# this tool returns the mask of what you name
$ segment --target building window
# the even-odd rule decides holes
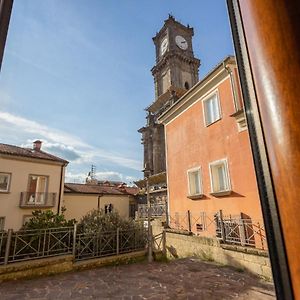
[[[3,231],[5,227],[5,217],[0,217],[0,231]]]
[[[105,206],[105,210],[104,208],[105,214],[107,214],[113,212],[113,205],[112,204],[108,204],[106,205]]]
[[[204,116],[205,120],[205,125],[207,126],[215,122],[220,119],[221,119],[220,105],[217,91],[216,93],[215,93],[211,96],[203,101]]]
[[[10,173],[0,173],[0,192],[6,193],[9,192],[10,187],[11,175]]]
[[[188,179],[188,193],[189,193],[188,197],[192,199],[194,199],[201,198],[201,197],[203,194],[202,187],[201,176],[200,167],[196,168],[194,168],[187,171]]]
[[[209,166],[210,171],[211,187],[211,194],[221,196],[230,194],[231,190],[230,178],[229,175],[227,159],[223,159],[210,163]]]
[[[27,195],[27,203],[30,204],[44,204],[47,196],[48,178],[47,176],[30,175],[29,178],[28,188]]]

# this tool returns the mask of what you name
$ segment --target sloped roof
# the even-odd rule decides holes
[[[95,184],[85,184],[69,183],[65,183],[64,186],[64,193],[69,193],[90,194],[96,194],[117,195],[133,195],[137,194],[134,189],[139,189],[137,188],[133,188],[129,187],[119,188],[115,186],[106,186]]]
[[[125,189],[128,194],[134,195],[134,196],[138,194],[140,189],[137,187],[129,187],[125,186]]]
[[[8,155],[21,157],[25,157],[39,159],[58,162],[65,164],[68,164],[68,161],[53,155],[45,152],[41,150],[36,150],[28,148],[24,148],[12,145],[11,145],[0,143],[0,155],[3,154]]]

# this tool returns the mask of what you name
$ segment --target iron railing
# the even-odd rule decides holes
[[[7,262],[12,262],[53,256],[60,255],[68,254],[72,253],[73,228],[64,227],[62,228],[39,229],[37,230],[23,230],[15,232],[9,230],[7,239],[10,243],[10,248],[6,258]]]
[[[5,231],[0,231],[0,265],[3,264],[4,264],[5,254],[6,246],[7,236],[7,232]]]
[[[98,232],[90,234],[77,234],[76,238],[75,257],[76,260],[80,260],[103,257],[107,256],[116,255],[123,253],[136,251],[145,249],[147,241],[145,228],[138,228],[140,229],[122,230],[118,229],[114,231],[104,232]]]
[[[230,244],[235,244],[243,246],[249,246],[265,250],[267,248],[266,235],[265,231],[264,224],[262,220],[258,220],[258,221],[246,218],[225,218],[221,219],[218,215],[217,217],[217,229],[216,234],[218,239]]]
[[[123,253],[136,251],[145,249],[147,242],[146,230],[142,227],[128,230],[117,230],[108,232],[86,233],[78,233],[76,224],[74,227],[68,227],[32,230],[22,230],[14,232],[11,228],[7,231],[0,231],[0,264],[6,264],[21,261],[37,259],[68,254],[73,254],[75,260],[81,260],[101,257],[115,255]]]
[[[165,216],[166,214],[166,205],[164,204],[151,204],[151,216],[154,217],[158,217]],[[147,218],[148,214],[148,208],[147,204],[140,204],[138,205],[137,216],[139,218]]]
[[[263,220],[254,220],[241,214],[237,216],[223,216],[222,211],[217,212],[214,214],[208,214],[204,212],[185,211],[187,212],[176,212],[169,215],[169,227],[174,230],[183,231],[206,237],[214,237],[220,240],[221,242],[231,244],[254,247],[260,249],[267,250],[266,235]]]
[[[40,207],[42,208],[46,208],[55,207],[56,193],[39,193],[25,192],[21,192],[20,203],[20,208],[36,208]]]

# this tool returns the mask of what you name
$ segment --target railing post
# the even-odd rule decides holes
[[[258,222],[258,234],[260,238],[261,245],[261,249],[264,250],[264,243],[262,234],[261,229],[261,227],[259,221]]]
[[[45,254],[46,243],[46,239],[47,231],[50,236],[50,231],[51,229],[48,230],[48,232],[45,228],[44,233],[43,241],[42,256],[46,255]],[[48,244],[48,251],[49,249],[49,242]]]
[[[219,210],[219,219],[221,230],[221,235],[223,243],[227,242],[226,241],[226,234],[225,227],[223,219],[223,214],[222,210]]]
[[[77,229],[77,225],[75,222],[74,226],[73,235],[73,246],[72,253],[75,260],[76,252],[76,241]]]
[[[190,210],[187,211],[188,221],[188,229],[190,233],[192,231],[191,224],[191,215]]]
[[[7,265],[8,263],[10,249],[11,241],[12,237],[13,229],[8,229],[8,234],[6,244],[5,255],[4,260],[4,264]]]
[[[167,231],[163,230],[162,235],[162,249],[163,255],[165,258],[167,254],[166,247],[166,232]]]
[[[246,241],[245,232],[244,223],[242,217],[241,215],[241,217],[238,221],[240,239],[241,243],[241,246],[245,246]]]
[[[148,228],[148,261],[150,264],[153,260],[153,238],[152,225],[151,222]]]
[[[165,227],[168,228],[169,228],[169,219],[168,208],[167,199],[165,202],[165,208],[166,220]]]
[[[119,255],[120,249],[119,250],[120,244],[120,230],[121,229],[117,228],[116,243],[116,254]]]

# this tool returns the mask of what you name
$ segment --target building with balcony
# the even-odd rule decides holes
[[[62,200],[64,181],[65,168],[68,163],[67,161],[41,150],[42,141],[34,141],[32,149],[19,147],[14,145],[0,144],[0,230],[12,228],[17,231],[31,215],[32,211],[38,209],[50,209],[58,213],[62,204]]]

